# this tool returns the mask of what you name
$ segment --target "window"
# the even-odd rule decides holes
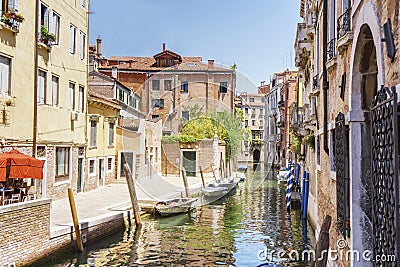
[[[154,120],[159,119],[160,116],[158,115],[152,115],[152,119]]]
[[[108,146],[111,147],[114,145],[114,123],[109,123],[109,139]]]
[[[335,130],[331,130],[333,131],[330,131],[330,147],[329,151],[330,155],[330,167],[331,171],[336,172],[335,157]]]
[[[187,93],[188,91],[188,82],[186,81],[182,82],[181,83],[181,92],[183,92]]]
[[[245,114],[248,114],[249,109],[247,108],[245,108]]]
[[[37,103],[41,104],[45,104],[46,100],[46,74],[47,76],[46,72],[42,71],[43,70],[38,70],[37,90]]]
[[[69,85],[69,109],[70,111],[74,111],[75,109],[75,84],[70,82]]]
[[[252,139],[255,140],[256,138],[256,134],[253,130],[252,132]]]
[[[187,121],[189,121],[190,118],[189,113],[188,111],[182,111],[182,118],[183,118]]]
[[[107,161],[107,170],[110,170],[108,171],[112,170],[112,160],[113,162],[112,158],[108,158]]]
[[[249,102],[254,102],[254,97],[250,97],[249,100]]]
[[[78,99],[78,111],[82,113],[84,112],[84,105],[85,101],[84,96],[84,88],[83,86],[79,86],[79,90],[78,94],[79,92]]]
[[[172,80],[164,80],[164,90],[167,91],[172,91]]]
[[[259,120],[259,125],[262,126],[263,126],[263,120]]]
[[[76,52],[76,27],[72,25],[70,25],[70,52],[71,54],[75,54]]]
[[[252,126],[255,126],[256,125],[255,120],[252,120]]]
[[[70,149],[66,147],[57,147],[56,150],[56,171],[55,180],[64,180],[65,178],[69,178],[69,153]]]
[[[122,89],[118,89],[118,99],[119,101],[124,102],[125,98],[124,95],[124,91]]]
[[[52,95],[51,100],[51,105],[53,106],[57,106],[59,103],[59,77],[53,75],[52,78],[51,91]]]
[[[60,21],[60,16],[56,13],[53,11],[52,15],[51,28],[50,32],[54,34],[56,37],[55,43],[58,44],[59,40]]]
[[[11,95],[10,84],[10,79],[11,73],[10,74],[11,67],[10,69],[11,63],[11,59],[6,57],[0,56],[0,95],[6,96],[10,96]]]
[[[245,120],[245,127],[248,127],[248,120]]]
[[[82,32],[80,32],[80,50],[79,52],[80,58],[82,61],[85,57],[86,40],[86,35]]]
[[[219,92],[222,93],[227,93],[228,91],[228,83],[226,82],[220,82]]]
[[[164,108],[164,99],[152,99],[152,104],[153,108]]]
[[[46,30],[49,31],[49,8],[45,5],[42,3],[40,3],[40,25],[45,27]]]
[[[89,172],[90,174],[94,174],[95,172],[95,161],[96,160],[93,159],[89,160]]]
[[[152,80],[152,90],[156,90],[159,91],[160,89],[160,80]]]
[[[90,147],[96,147],[97,143],[97,120],[91,120],[90,123]]]

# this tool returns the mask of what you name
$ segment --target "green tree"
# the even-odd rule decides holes
[[[204,113],[199,113],[197,117],[191,118],[191,120],[185,123],[182,128],[181,134],[195,137],[197,139],[203,139],[205,138],[212,139],[216,131],[219,139],[225,141],[226,145],[226,155],[227,159],[238,155],[240,152],[241,143],[245,136],[246,130],[241,126],[244,118],[242,111],[237,109],[234,114],[230,112],[226,111],[221,112],[211,111]]]

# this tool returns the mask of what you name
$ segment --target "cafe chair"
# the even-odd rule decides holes
[[[11,198],[7,199],[7,204],[17,203],[20,202],[20,194],[12,194]]]

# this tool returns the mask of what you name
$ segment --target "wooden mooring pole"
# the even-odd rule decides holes
[[[135,223],[137,227],[141,227],[142,225],[141,221],[139,205],[138,204],[136,192],[132,174],[128,164],[126,162],[124,165],[124,171],[127,182],[128,187],[133,210],[135,219]]]
[[[78,249],[79,252],[83,252],[84,248],[83,249],[83,244],[79,227],[79,224],[78,219],[74,197],[72,188],[68,188],[68,193],[70,206],[73,220],[74,227],[76,238],[77,245]]]
[[[205,188],[205,182],[203,173],[201,165],[200,167],[199,165],[200,171],[202,182],[203,188]]]
[[[329,246],[329,231],[331,224],[331,217],[328,215],[326,215],[322,225],[320,233],[317,241],[315,255],[315,262],[314,262],[309,266],[321,267],[323,267],[327,266],[327,261]]]
[[[190,198],[190,196],[189,192],[187,179],[186,175],[186,171],[185,168],[182,168],[182,173],[185,190],[187,199],[188,198]]]

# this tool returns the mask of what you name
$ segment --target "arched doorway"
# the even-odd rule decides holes
[[[367,249],[372,251],[373,247],[373,238],[371,234],[373,230],[372,221],[372,192],[371,161],[372,133],[371,129],[370,108],[377,91],[378,85],[378,77],[377,50],[374,40],[374,36],[369,25],[365,24],[361,26],[355,48],[351,84],[352,88],[350,100],[351,112],[358,115],[353,118],[350,116],[349,122],[350,130],[350,158],[350,170],[351,189],[349,193],[350,204],[351,232],[354,237],[352,241],[355,249]]]
[[[260,151],[259,149],[255,149],[253,152],[253,162],[255,163],[259,163],[260,161]]]

